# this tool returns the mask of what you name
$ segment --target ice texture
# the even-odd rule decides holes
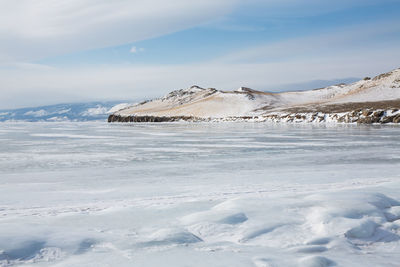
[[[108,124],[99,122],[63,123],[10,123],[0,123],[0,266],[135,266],[142,267],[175,266],[249,266],[254,267],[277,266],[400,266],[400,127],[393,126],[325,125],[282,125],[253,123],[180,123]]]

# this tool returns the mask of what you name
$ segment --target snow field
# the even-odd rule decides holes
[[[244,123],[204,124],[181,123],[128,125],[111,125],[100,123],[7,123],[1,125],[0,138],[8,141],[0,143],[0,266],[241,266],[397,266],[400,261],[400,187],[398,169],[400,163],[399,128],[394,126],[357,126],[273,125]]]

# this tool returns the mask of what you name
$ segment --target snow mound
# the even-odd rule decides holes
[[[42,241],[32,240],[28,240],[21,243],[16,246],[15,245],[10,247],[6,250],[0,252],[0,266],[11,266],[23,263],[53,262],[61,259],[65,257],[66,253],[59,248],[55,247],[49,247],[45,246],[46,242]]]
[[[183,231],[175,229],[161,229],[152,234],[147,238],[150,240],[140,243],[141,246],[148,247],[158,247],[176,245],[186,245],[196,243],[204,241],[197,236],[187,231]]]
[[[242,223],[248,220],[247,216],[243,213],[242,212],[240,213],[234,214],[226,217],[220,220],[219,222],[225,224],[229,224],[234,225]]]
[[[291,255],[301,255],[306,256],[299,261],[299,266],[335,266],[336,262],[349,263],[340,259],[339,249],[344,253],[357,253],[372,245],[378,246],[391,243],[398,244],[400,237],[399,227],[400,219],[400,203],[396,200],[379,193],[351,192],[343,191],[308,195],[301,199],[269,202],[267,197],[254,199],[247,198],[225,201],[207,210],[184,216],[181,221],[186,229],[188,229],[207,244],[220,243],[231,243],[244,246],[258,246],[275,247]],[[261,256],[253,261],[256,266],[275,266],[279,261],[282,265],[282,259],[276,258],[265,259]],[[332,255],[333,250],[336,254],[335,258],[327,258],[321,255]],[[291,263],[284,266],[295,266]],[[274,213],[274,218],[268,215]],[[343,256],[345,260],[347,256]]]
[[[335,266],[336,264],[335,262],[327,258],[320,256],[311,256],[313,257],[308,257],[301,260],[300,262],[300,266],[303,267],[326,267]]]

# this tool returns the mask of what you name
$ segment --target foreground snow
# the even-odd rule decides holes
[[[305,125],[225,124],[191,124],[187,123],[165,124],[109,125],[98,123],[40,123],[34,124],[2,123],[0,134],[0,266],[256,266],[397,266],[400,261],[400,186],[398,170],[400,164],[399,127],[344,126],[330,127]]]

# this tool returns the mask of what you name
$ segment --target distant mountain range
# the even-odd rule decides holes
[[[99,120],[103,121],[107,119],[108,115],[115,110],[111,109],[115,106],[119,107],[123,107],[124,105],[116,105],[121,103],[121,101],[112,101],[108,102],[99,102],[79,103],[61,104],[27,108],[14,109],[10,110],[0,110],[0,121],[27,121],[31,122],[44,121],[90,121]]]
[[[373,78],[367,77],[359,81],[349,84],[340,84],[313,90],[276,93],[263,92],[244,87],[233,91],[223,91],[212,88],[203,88],[196,86],[171,92],[165,97],[125,107],[109,116],[109,122],[156,122],[181,120],[198,121],[234,121],[241,120],[287,122],[338,122],[379,123],[400,122],[400,68],[380,75]]]

